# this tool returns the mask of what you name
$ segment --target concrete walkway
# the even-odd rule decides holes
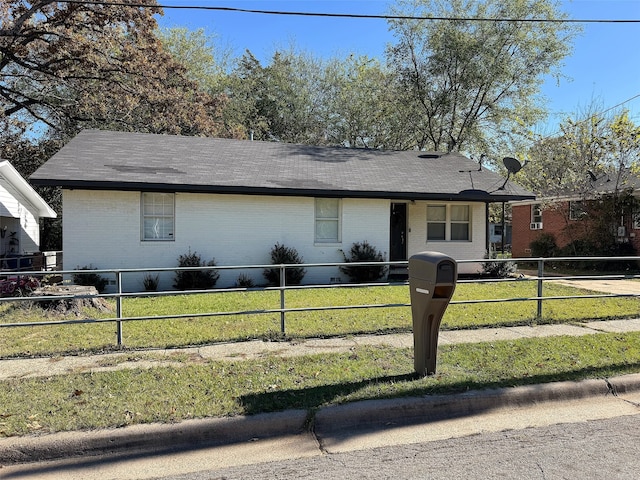
[[[180,366],[186,364],[177,359],[186,355],[191,361],[214,360],[236,361],[274,355],[293,357],[321,353],[344,352],[358,346],[373,345],[384,345],[396,348],[413,348],[413,337],[412,333],[387,335],[369,335],[324,339],[311,339],[288,342],[267,342],[259,340],[233,343],[225,343],[191,348],[138,350],[96,355],[14,359],[0,359],[0,380],[58,375],[87,372],[105,372],[123,369],[148,368],[160,366]],[[640,331],[640,318],[634,319],[602,321],[595,321],[577,324],[502,327],[468,330],[441,331],[439,335],[439,345],[483,342],[566,335],[577,336],[609,332],[623,332]]]
[[[640,279],[636,280],[620,279],[585,279],[587,280],[574,279],[564,280],[566,279],[558,279],[546,280],[546,281],[574,287],[603,293],[627,295],[640,295]]]

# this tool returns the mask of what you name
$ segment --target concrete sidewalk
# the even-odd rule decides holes
[[[0,360],[0,381],[15,378],[42,377],[87,372],[104,372],[122,369],[147,368],[158,366],[184,365],[176,357],[186,355],[195,360],[238,360],[264,357],[268,355],[290,356],[300,356],[318,353],[344,352],[358,346],[371,345],[384,345],[396,348],[413,348],[413,333],[402,334],[353,336],[324,339],[309,339],[286,342],[267,342],[260,340],[232,343],[224,343],[190,348],[137,350],[95,355],[64,356]],[[490,328],[467,330],[439,331],[439,345],[482,342],[565,335],[577,336],[609,332],[623,332],[640,331],[640,318],[632,319],[588,322],[576,324],[568,324]]]

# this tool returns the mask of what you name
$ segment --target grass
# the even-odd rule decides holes
[[[623,334],[601,334],[578,337],[558,337],[448,346],[440,346],[437,375],[418,379],[413,372],[413,350],[384,347],[358,347],[349,352],[290,358],[271,356],[256,360],[192,362],[188,357],[180,358],[182,367],[160,367],[99,373],[81,373],[43,378],[21,379],[0,382],[0,436],[9,436],[112,427],[154,422],[175,422],[192,418],[227,416],[284,410],[292,408],[314,410],[323,406],[368,399],[462,392],[471,389],[505,387],[554,381],[604,377],[640,371],[640,332]]]
[[[536,318],[537,301],[450,305],[442,322],[442,329],[461,329],[546,323],[566,323],[586,320],[635,317],[640,313],[640,300],[636,298],[577,299],[544,302],[542,318]],[[161,348],[260,338],[267,339],[280,339],[280,313],[267,313],[212,317],[135,321],[122,324],[125,348]],[[11,328],[0,328],[0,357],[76,354],[113,350],[116,343],[116,324],[112,322],[95,322],[86,324]],[[364,333],[385,333],[411,330],[411,313],[409,307],[293,312],[286,313],[286,336],[302,338],[337,336]],[[130,317],[153,315],[178,315],[187,313],[249,311],[277,309],[280,305],[278,291],[256,291],[208,294],[126,298],[123,303],[123,315]],[[286,307],[291,308],[371,304],[409,304],[408,286],[385,287],[297,290],[286,292]],[[504,283],[484,283],[458,284],[453,301],[499,298],[527,298],[536,296],[536,283],[528,280]],[[38,307],[16,308],[16,304],[0,303],[0,323],[72,320],[78,317],[43,313]],[[584,295],[584,290],[553,284],[545,284],[545,296]],[[84,318],[102,319],[113,318],[114,314],[86,309]]]

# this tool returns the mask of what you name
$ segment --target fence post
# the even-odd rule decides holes
[[[537,298],[538,296],[537,305],[537,319],[542,319],[542,305],[543,287],[544,265],[544,259],[539,257],[538,262],[538,271],[537,278],[538,276],[537,285]]]
[[[120,347],[123,345],[123,340],[122,321],[120,320],[122,317],[122,274],[120,271],[116,271],[116,282],[117,294],[116,301],[117,333],[117,346]]]
[[[286,279],[285,281],[286,273],[286,269],[283,263],[280,266],[280,307],[281,311],[280,315],[281,333],[284,334],[285,332],[285,293]]]

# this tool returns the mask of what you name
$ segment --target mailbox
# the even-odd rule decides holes
[[[454,292],[457,278],[457,264],[451,257],[438,252],[422,252],[409,257],[408,268],[414,339],[414,367],[416,372],[422,376],[436,373],[436,359],[439,329],[442,317]]]

